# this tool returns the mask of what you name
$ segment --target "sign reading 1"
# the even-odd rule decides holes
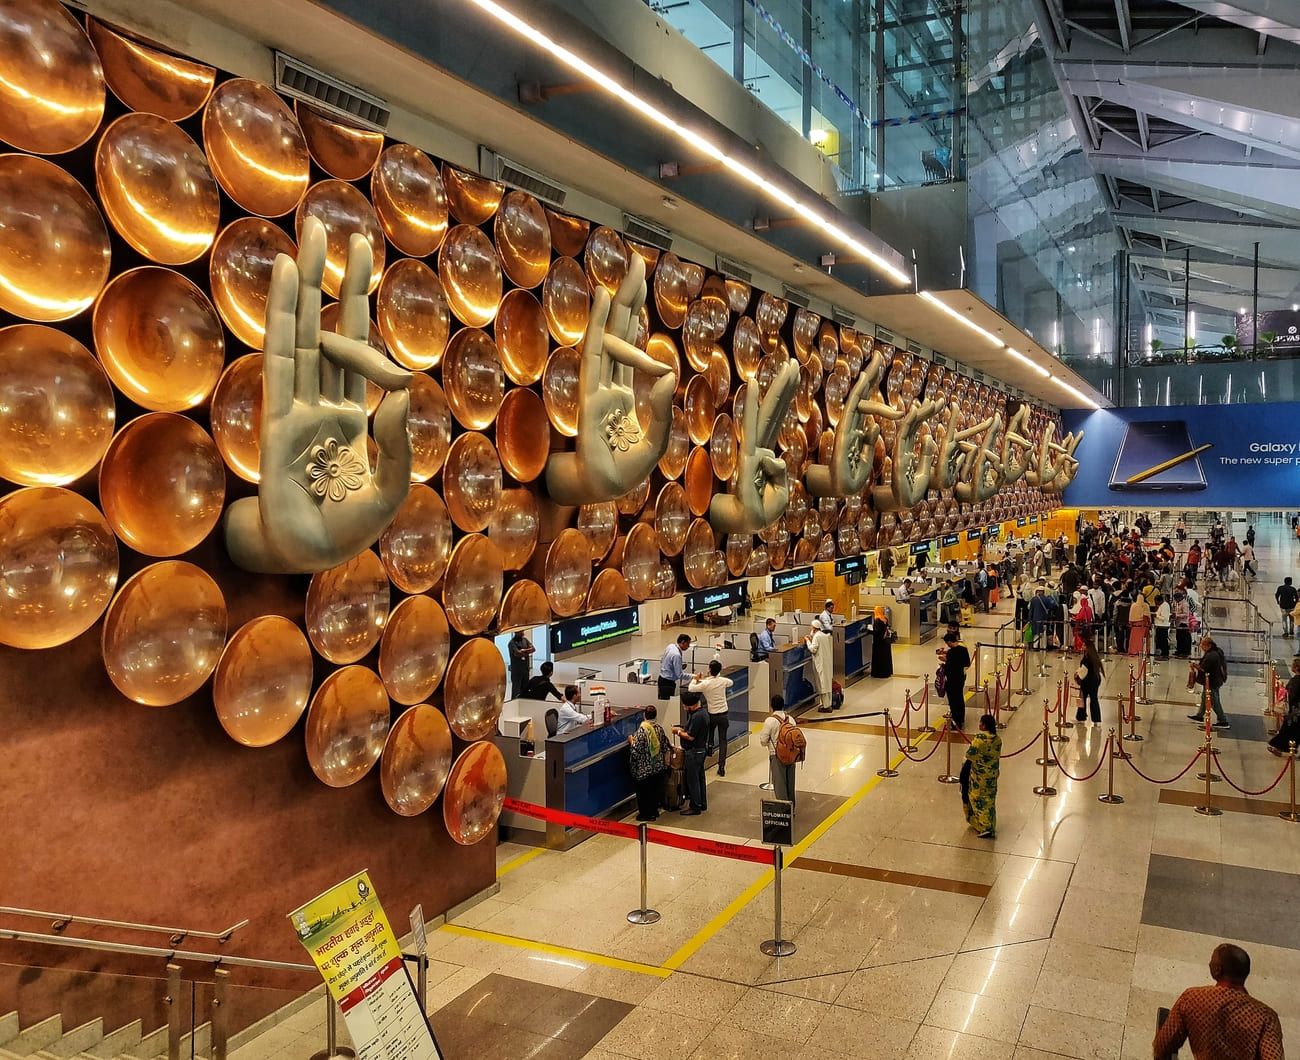
[[[910,547],[910,551],[912,555],[919,555],[926,554],[930,551],[931,541],[913,543]]]
[[[966,538],[968,541],[979,540],[982,535],[982,531],[977,528],[975,529],[969,529],[966,534]]]
[[[836,559],[834,567],[835,576],[844,576],[853,573],[860,573],[865,571],[866,561],[864,555],[858,555]]]
[[[960,538],[959,534],[952,533],[943,535],[941,542],[941,547],[950,547],[959,543]]]
[[[553,653],[567,652],[614,638],[639,633],[639,609],[633,606],[552,624],[549,628],[550,647]]]
[[[711,589],[685,594],[685,609],[687,616],[708,612],[724,606],[736,606],[743,602],[747,593],[747,583],[739,582]]]
[[[1000,530],[1000,525],[992,525],[986,528],[985,535],[986,539],[995,539],[999,536]]]
[[[811,585],[813,580],[813,567],[806,567],[773,573],[771,577],[772,581],[772,591],[777,593],[803,586]]]

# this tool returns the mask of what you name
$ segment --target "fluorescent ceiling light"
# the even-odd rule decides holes
[[[1021,362],[1033,370],[1041,376],[1047,378],[1051,376],[1050,371],[1037,363],[1024,354],[1007,344],[1004,350],[1015,359]]]
[[[1003,340],[948,305],[929,291],[920,291],[920,297],[928,302],[950,317],[981,336],[994,345],[1000,347],[1005,347]]]
[[[1069,393],[1086,406],[1095,410],[1099,409],[1100,405],[1092,399],[1059,377],[1049,373],[1049,378],[1057,385]]]
[[[729,157],[721,147],[686,127],[615,79],[494,0],[469,0],[472,4],[525,39],[541,48],[569,68],[594,82],[610,95],[655,124],[674,134],[685,143],[791,210],[850,251],[869,262],[900,285],[910,284],[913,278],[883,256],[823,217],[813,206],[803,203],[742,161]]]

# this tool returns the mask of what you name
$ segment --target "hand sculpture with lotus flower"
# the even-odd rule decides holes
[[[282,253],[274,263],[268,294],[262,374],[263,392],[258,495],[234,501],[225,515],[225,538],[231,559],[245,570],[270,573],[312,573],[339,565],[371,546],[390,522],[409,492],[412,454],[407,428],[410,374],[368,344],[372,249],[360,233],[351,236],[340,292],[337,332],[321,331],[322,280],[326,261],[326,231],[320,220],[309,216],[304,222],[297,262]],[[388,391],[375,413],[372,429],[378,455],[372,472],[368,452],[369,423],[365,405],[367,379]]]

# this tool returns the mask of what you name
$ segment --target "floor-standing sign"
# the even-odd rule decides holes
[[[295,931],[320,971],[330,993],[339,1006],[359,1060],[440,1060],[441,1055],[425,1020],[392,927],[365,871],[331,888],[289,915]]]

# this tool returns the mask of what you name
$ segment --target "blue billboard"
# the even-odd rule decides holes
[[[1274,403],[1194,406],[1164,406],[1097,410],[1064,410],[1063,421],[1066,432],[1085,432],[1075,455],[1080,465],[1077,475],[1065,491],[1062,502],[1068,507],[1253,508],[1300,508],[1300,403]]]

